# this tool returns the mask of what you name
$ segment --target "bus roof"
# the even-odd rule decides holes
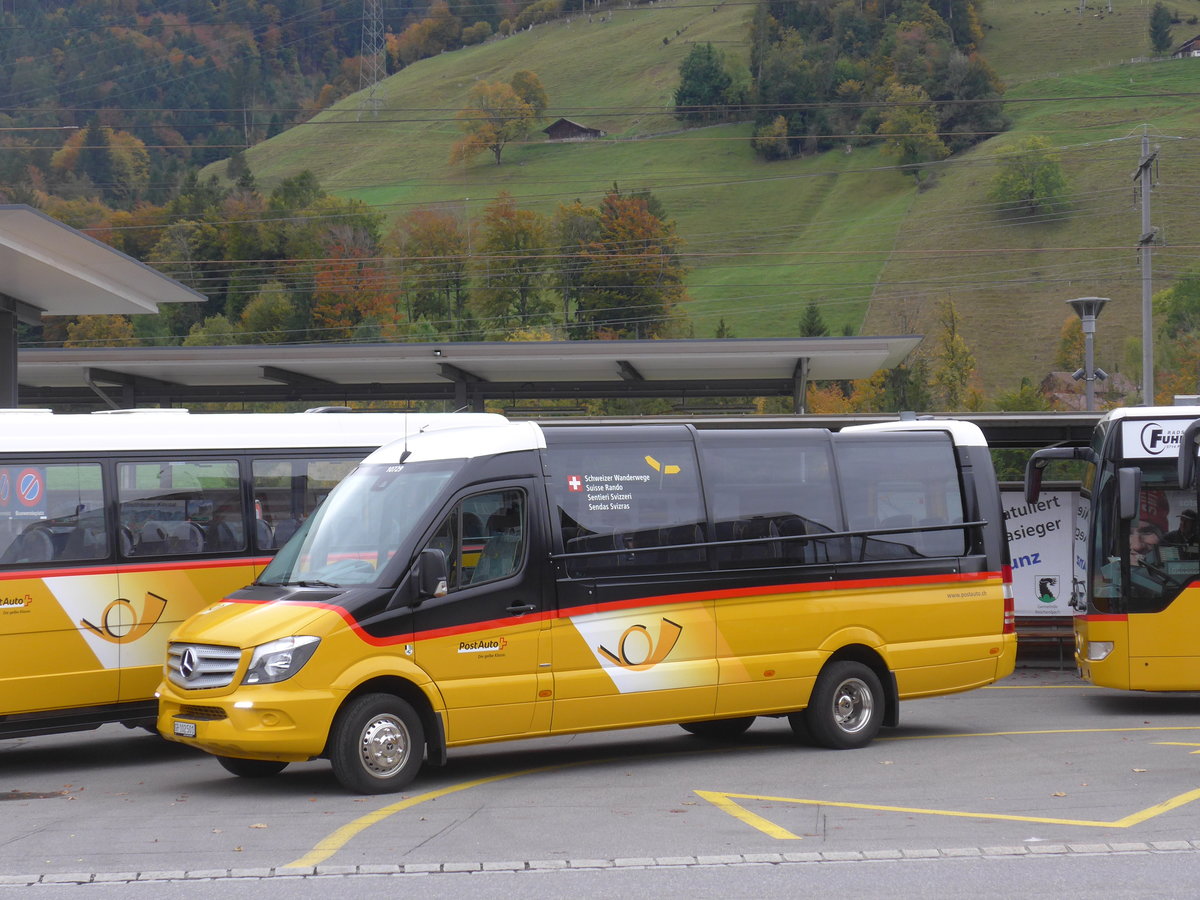
[[[840,433],[855,432],[924,431],[940,431],[949,433],[956,446],[966,446],[987,447],[987,441],[981,429],[973,423],[955,419],[929,417],[917,419],[908,419],[890,422],[848,426],[841,429]]]
[[[1190,405],[1171,406],[1131,407],[1123,407],[1110,410],[1099,420],[1103,423],[1128,419],[1143,420],[1159,418],[1200,418],[1200,406]]]
[[[476,423],[466,421],[467,416],[461,416],[461,423],[449,422],[446,427],[422,432],[407,440],[395,440],[381,447],[364,459],[363,464],[396,464],[403,460],[411,462],[448,459],[465,459],[511,452],[544,448],[546,443],[541,427],[535,422],[509,422],[501,416],[491,416],[506,427],[476,427]]]
[[[142,409],[83,414],[54,414],[46,410],[14,410],[0,411],[0,453],[37,454],[66,452],[223,450],[364,447],[374,448],[404,436],[451,426],[491,426],[507,423],[501,415],[476,413],[239,413],[191,414],[185,409]]]

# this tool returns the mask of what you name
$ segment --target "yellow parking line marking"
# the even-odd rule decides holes
[[[340,850],[359,833],[397,813],[432,800],[469,789],[509,779],[587,765],[596,765],[668,756],[674,757],[697,753],[776,749],[772,746],[753,747],[734,745],[717,750],[689,751],[681,753],[648,754],[643,756],[584,760],[516,771],[463,782],[401,800],[360,817],[336,830],[317,844],[312,850],[285,867],[305,867],[318,865]],[[942,734],[878,738],[878,742],[956,738],[1162,731],[1198,731],[1200,726],[1139,726],[1141,727],[1038,730],[980,733]],[[983,814],[962,813],[951,811],[909,810],[898,807],[871,806],[789,798],[757,798],[788,802],[927,813],[933,815],[1010,819],[1022,821],[1086,825],[1101,827],[1126,827],[1136,823],[1130,816],[1117,822],[1129,822],[1123,825]],[[754,796],[695,791],[731,815],[774,837],[781,839],[802,839],[732,802],[718,803],[713,797],[750,797]],[[1180,801],[1173,806],[1151,807],[1143,811],[1148,818],[1192,801],[1194,794],[1200,794],[1199,789],[1166,802]]]
[[[486,777],[449,786],[402,800],[369,813],[341,827],[322,840],[309,852],[294,862],[289,863],[286,867],[305,867],[318,865],[342,848],[354,837],[367,828],[397,813],[422,803],[494,782],[586,764],[595,761],[589,760],[524,770]]]
[[[1088,827],[1109,828],[1127,828],[1192,802],[1200,797],[1200,787],[1113,821],[1103,821],[947,810],[795,798],[766,796],[695,790],[696,794],[728,814],[776,839],[803,839],[797,835],[744,808],[733,799],[832,807],[911,814]]]
[[[1170,746],[1195,747],[1200,747],[1200,743],[1170,742],[1155,742],[1159,745]],[[1200,754],[1200,749],[1191,751],[1191,755],[1195,755]]]

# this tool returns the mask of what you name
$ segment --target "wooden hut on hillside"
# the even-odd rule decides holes
[[[606,132],[600,129],[589,127],[565,118],[560,118],[542,130],[547,134],[550,141],[584,141],[596,139],[605,136]]]

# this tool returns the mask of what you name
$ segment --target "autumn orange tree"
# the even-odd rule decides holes
[[[476,286],[473,292],[473,300],[486,332],[502,334],[517,329],[526,329],[548,322],[553,305],[546,295],[544,289],[549,263],[547,256],[549,227],[545,217],[531,210],[520,210],[510,193],[502,192],[484,211],[478,250],[482,252],[475,267]]]
[[[534,89],[536,75],[525,70],[514,76],[518,84],[481,81],[476,83],[469,92],[467,106],[457,114],[465,136],[453,145],[449,159],[452,164],[468,161],[486,150],[491,151],[498,166],[504,148],[508,143],[525,138],[531,130],[540,113],[534,103],[541,103],[544,110],[545,95],[543,90],[539,96]]]
[[[469,245],[468,233],[458,217],[451,212],[421,208],[409,213],[396,224],[385,240],[385,246],[394,256],[394,265],[399,275],[409,322],[426,321],[438,332],[452,336],[467,328],[467,261]]]
[[[606,331],[620,337],[659,338],[670,335],[679,319],[678,305],[687,298],[684,280],[687,271],[677,254],[680,243],[673,222],[651,210],[652,198],[644,195],[623,195],[615,185],[601,202],[597,237],[580,253],[583,260],[576,317],[582,327],[575,329],[574,337],[589,338]]]

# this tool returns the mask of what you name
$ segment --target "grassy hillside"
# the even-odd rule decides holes
[[[648,6],[559,22],[420,62],[380,84],[381,115],[360,121],[356,96],[312,121],[248,151],[247,159],[262,185],[307,168],[331,191],[361,199],[395,217],[418,205],[443,205],[475,217],[501,189],[545,213],[577,198],[593,204],[614,181],[626,189],[651,188],[677,221],[691,268],[689,311],[696,337],[711,336],[722,318],[738,337],[794,334],[806,303],[817,299],[834,334],[847,324],[866,333],[933,332],[938,301],[953,298],[990,392],[1015,387],[1022,374],[1038,379],[1050,368],[1069,298],[1094,294],[1114,298],[1099,322],[1097,363],[1121,371],[1124,339],[1140,331],[1140,281],[1132,246],[1141,230],[1129,180],[1139,158],[1143,123],[1162,147],[1153,219],[1171,243],[1156,253],[1156,271],[1163,277],[1191,263],[1186,246],[1200,244],[1200,227],[1184,202],[1200,172],[1194,97],[1167,95],[1192,91],[1200,74],[1200,60],[1126,63],[1147,53],[1149,4],[1114,1],[1113,15],[1090,7],[1082,17],[1068,0],[992,0],[985,10],[988,59],[1010,86],[1008,107],[1013,129],[938,167],[920,188],[875,148],[863,146],[780,163],[762,163],[748,147],[748,125],[682,130],[669,112],[680,62],[696,40],[748,57],[744,6]],[[459,132],[454,117],[474,79],[506,79],[522,67],[538,72],[550,98],[549,118],[562,115],[608,131],[604,142],[553,145],[537,139],[506,149],[500,167],[486,154],[467,165],[449,166],[448,153]],[[998,152],[1030,134],[1046,135],[1060,149],[1073,203],[1064,216],[1035,222],[1000,219],[985,198]],[[1171,4],[1185,17],[1200,11],[1200,0]],[[1177,43],[1200,29],[1177,24]]]

